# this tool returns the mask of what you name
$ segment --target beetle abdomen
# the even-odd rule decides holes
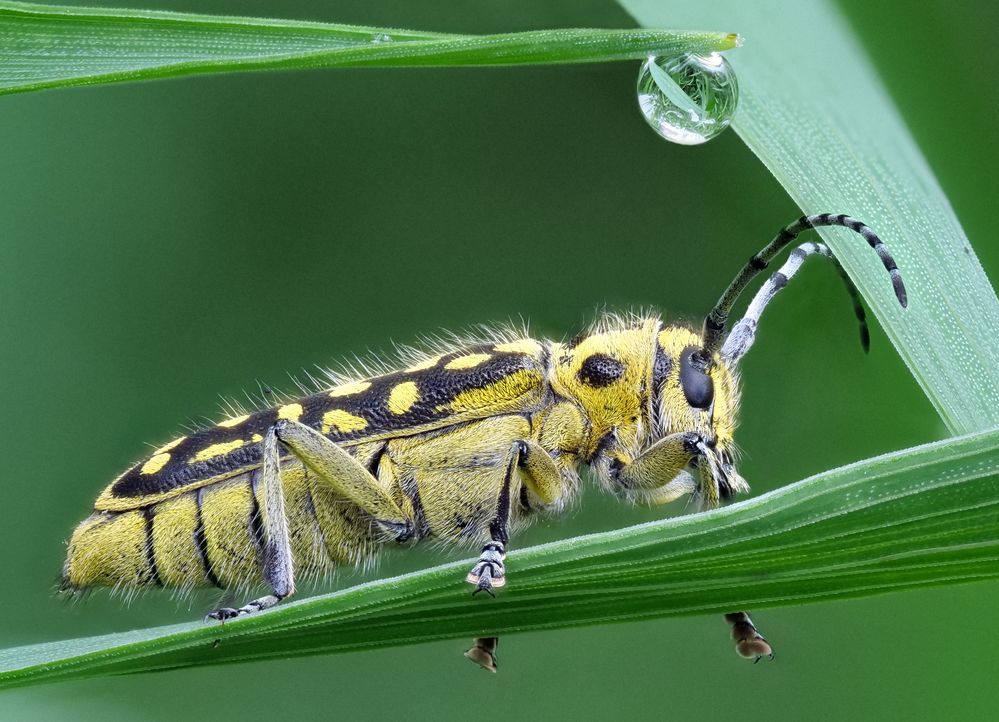
[[[263,498],[257,482],[259,471],[253,470],[213,483],[145,507],[121,512],[96,511],[76,528],[71,539],[63,574],[63,586],[68,589],[95,586],[129,587],[160,586],[187,588],[212,585],[226,588],[251,586],[262,582],[263,527],[259,508]],[[375,552],[370,521],[353,505],[338,496],[300,464],[289,463],[281,475],[291,542],[298,573],[304,577],[326,574],[336,566],[356,563]]]

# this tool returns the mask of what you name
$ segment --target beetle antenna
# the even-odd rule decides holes
[[[781,230],[772,241],[748,261],[727,288],[705,319],[703,329],[703,344],[698,354],[705,365],[709,365],[712,357],[721,347],[728,316],[735,302],[751,280],[768,266],[770,262],[802,232],[809,229],[825,226],[839,226],[847,228],[861,235],[876,252],[891,278],[896,297],[903,308],[907,307],[907,294],[898,268],[890,252],[873,230],[865,224],[847,215],[820,214],[801,217]]]
[[[734,363],[747,353],[755,339],[755,334],[759,320],[766,307],[778,293],[794,276],[809,256],[815,254],[828,258],[833,264],[844,283],[851,300],[854,312],[859,324],[861,345],[865,353],[869,352],[870,342],[870,335],[865,312],[857,289],[829,248],[824,243],[807,242],[792,250],[786,262],[759,290],[751,302],[744,317],[736,324],[726,338],[721,350],[721,356],[728,363]]]

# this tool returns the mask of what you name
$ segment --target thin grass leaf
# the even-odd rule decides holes
[[[467,560],[292,603],[224,625],[194,623],[10,649],[0,652],[0,687],[181,667],[341,652],[458,637],[468,637],[804,603],[999,577],[999,432],[993,431],[915,448],[827,472],[757,498],[724,509],[513,551],[508,558],[511,585],[496,599],[470,599],[464,575],[472,562]]]
[[[656,63],[648,63],[648,70],[655,84],[671,103],[687,114],[703,114],[703,109],[691,99],[680,85]]]
[[[620,30],[568,29],[481,36],[453,35],[383,28],[147,11],[89,9],[40,5],[0,1],[0,94],[58,87],[222,71],[371,66],[468,66],[595,62],[642,58],[652,54],[717,51],[734,47],[738,40],[735,34],[633,29]]]
[[[909,309],[900,310],[878,264],[871,262],[870,250],[847,230],[826,228],[820,232],[841,260],[932,403],[953,433],[964,433],[999,426],[999,302],[947,200],[849,28],[828,0],[803,2],[719,0],[708,3],[667,2],[663,0],[617,0],[644,26],[722,23],[737,28],[747,39],[746,46],[729,58],[740,79],[740,105],[733,127],[806,213],[849,213],[874,227],[896,257],[909,291]]]

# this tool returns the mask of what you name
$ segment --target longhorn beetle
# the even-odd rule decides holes
[[[151,586],[244,588],[263,581],[271,592],[238,608],[220,608],[207,616],[222,621],[266,609],[294,593],[296,580],[367,560],[383,545],[425,539],[483,544],[465,581],[490,594],[508,581],[504,561],[512,527],[539,514],[558,514],[579,493],[581,463],[590,466],[602,486],[630,501],[659,505],[690,495],[707,508],[749,488],[733,464],[733,440],[739,396],[738,361],[751,347],[762,312],[811,254],[828,257],[846,281],[866,348],[870,338],[857,292],[828,247],[819,242],[802,243],[758,291],[743,317],[726,337],[726,320],[741,291],[804,230],[822,226],[842,226],[859,234],[881,258],[902,308],[908,304],[902,278],[888,249],[868,226],[846,215],[807,215],[787,226],[743,267],[707,316],[700,332],[656,318],[603,318],[590,332],[569,342],[536,340],[508,331],[476,343],[411,353],[398,369],[361,378],[335,377],[331,386],[297,400],[229,418],[201,431],[174,439],[115,479],[98,497],[94,511],[73,533],[63,571],[63,587],[69,591],[102,585],[128,589]],[[757,660],[772,650],[745,612],[727,615],[738,654]],[[488,669],[495,670],[496,638],[480,638],[466,655]]]

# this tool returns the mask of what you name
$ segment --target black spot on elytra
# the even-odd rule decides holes
[[[412,373],[395,372],[368,379],[370,386],[361,393],[332,398],[324,391],[296,400],[304,408],[299,422],[316,429],[322,429],[324,413],[335,408],[359,417],[367,423],[364,428],[349,432],[332,431],[327,435],[335,441],[356,439],[371,435],[405,431],[415,426],[436,421],[448,415],[447,404],[462,392],[486,387],[520,371],[536,372],[539,390],[542,383],[544,365],[530,354],[492,352],[492,344],[485,344],[454,351],[447,359],[471,353],[487,353],[490,359],[472,368],[455,370],[434,368]],[[111,490],[111,495],[120,498],[133,498],[170,491],[202,480],[259,465],[262,457],[262,444],[251,440],[256,435],[262,438],[276,421],[278,409],[274,407],[254,413],[243,423],[231,427],[213,426],[192,434],[170,451],[170,458],[165,466],[154,474],[141,474],[142,463],[138,464],[117,480]],[[416,382],[420,397],[404,415],[388,411],[387,400],[392,388],[404,381]],[[244,445],[224,454],[202,461],[189,463],[198,452],[214,444],[236,441],[243,440]]]
[[[578,377],[581,382],[592,387],[606,387],[624,375],[626,369],[625,364],[618,360],[603,354],[593,354],[584,361],[578,373]]]

